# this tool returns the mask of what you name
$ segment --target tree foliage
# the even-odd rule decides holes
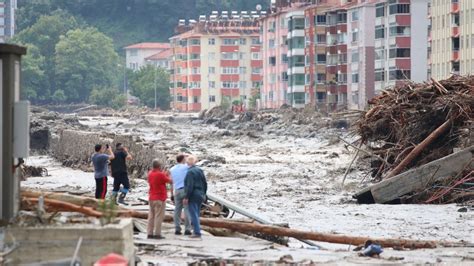
[[[87,28],[83,29],[77,29],[69,31],[65,36],[61,36],[59,41],[56,46],[56,53],[55,57],[56,69],[56,77],[58,88],[63,89],[69,101],[78,102],[82,102],[88,100],[92,88],[99,86],[112,86],[116,80],[118,59],[118,56],[113,47],[113,43],[111,39],[100,32],[95,28]]]
[[[157,67],[150,65],[146,65],[139,70],[134,73],[130,79],[130,86],[131,94],[139,98],[141,103],[149,107],[154,107],[155,99],[155,85],[156,87],[156,93],[157,107],[163,110],[169,109],[170,98],[169,87],[169,75],[167,71],[163,68]]]

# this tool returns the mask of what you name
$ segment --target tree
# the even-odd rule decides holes
[[[63,90],[57,90],[53,93],[52,98],[52,100],[57,104],[64,103],[66,100],[66,96]]]
[[[92,90],[89,98],[89,102],[98,105],[103,106],[107,106],[111,107],[115,109],[118,109],[126,105],[125,104],[126,99],[125,95],[120,93],[119,89],[115,87],[97,87]]]
[[[58,87],[63,89],[69,101],[74,102],[83,102],[88,100],[92,88],[97,87],[110,87],[115,85],[117,74],[118,55],[114,50],[112,39],[100,32],[95,28],[90,27],[83,29],[77,29],[69,31],[65,36],[61,36],[59,41],[56,46],[55,62],[56,64],[56,79]]]
[[[21,82],[21,93],[22,99],[27,99],[33,102],[40,100],[45,100],[45,96],[49,95],[44,68],[45,68],[45,58],[40,53],[39,49],[35,46],[31,44],[27,44],[27,53],[22,59],[22,69],[21,73],[22,77]]]
[[[155,99],[155,84],[156,86],[156,92],[157,107],[163,110],[169,109],[170,100],[169,83],[169,75],[165,69],[158,67],[150,65],[146,65],[132,75],[130,80],[131,94],[139,98],[142,103],[149,107],[154,107]]]

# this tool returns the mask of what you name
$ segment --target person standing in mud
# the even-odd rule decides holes
[[[152,163],[153,169],[148,173],[149,193],[149,212],[148,216],[147,237],[150,239],[161,239],[165,238],[161,234],[161,229],[162,223],[164,219],[165,213],[167,193],[166,184],[168,183],[172,183],[172,181],[167,175],[164,171],[163,165],[158,159],[154,159]]]
[[[190,217],[192,223],[193,229],[193,234],[190,238],[201,238],[200,223],[200,211],[202,203],[206,200],[207,186],[207,182],[204,173],[200,168],[196,166],[197,158],[191,155],[187,157],[187,163],[189,167],[188,171],[185,178],[185,198],[183,201],[184,205],[188,205]]]
[[[108,163],[111,160],[115,158],[111,148],[108,144],[104,146],[100,144],[96,144],[94,149],[95,151],[91,158],[94,168],[94,175],[96,184],[95,199],[105,199],[106,194],[107,190]]]
[[[130,188],[130,184],[128,176],[126,161],[128,160],[132,160],[132,156],[129,152],[127,148],[122,145],[122,143],[116,143],[116,149],[114,154],[114,158],[111,162],[112,177],[114,178],[112,195],[115,202],[117,201],[117,196],[120,190],[121,193],[118,199],[118,203],[125,204],[124,200]],[[123,188],[120,187],[123,186]]]
[[[174,213],[175,235],[181,235],[181,214],[184,207],[185,219],[185,228],[184,235],[191,235],[191,227],[189,219],[189,211],[187,205],[183,205],[183,201],[185,196],[184,185],[185,178],[188,170],[188,167],[186,163],[186,155],[180,153],[176,158],[177,164],[170,169],[170,173],[173,181],[173,189],[171,195],[171,199],[175,205]]]

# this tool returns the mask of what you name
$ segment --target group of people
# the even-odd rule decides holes
[[[196,166],[197,160],[196,156],[185,154],[179,154],[176,158],[177,164],[167,171],[164,164],[158,159],[153,160],[152,165],[152,169],[148,172],[149,196],[149,211],[148,218],[147,237],[151,239],[164,239],[160,229],[164,219],[166,206],[166,200],[168,196],[167,189],[167,184],[172,184],[171,195],[171,201],[175,204],[174,215],[175,235],[182,235],[181,227],[183,210],[184,210],[184,235],[188,235],[192,238],[201,238],[200,222],[199,220],[202,203],[206,200],[207,186],[206,178],[204,172],[200,168]],[[94,175],[96,182],[96,190],[95,197],[98,199],[105,199],[107,190],[108,165],[110,161],[112,176],[114,178],[112,196],[112,200],[119,203],[125,204],[124,198],[129,191],[130,187],[126,163],[127,160],[132,160],[132,156],[126,147],[117,142],[115,151],[108,145],[97,144],[91,159],[94,166]]]

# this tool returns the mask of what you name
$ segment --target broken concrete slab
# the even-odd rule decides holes
[[[399,199],[403,196],[415,191],[421,190],[438,181],[454,176],[467,167],[472,167],[474,164],[473,160],[474,146],[472,146],[461,151],[431,162],[420,167],[408,171],[388,179],[382,181],[376,184],[366,188],[357,193],[353,197],[360,203],[389,203]]]

